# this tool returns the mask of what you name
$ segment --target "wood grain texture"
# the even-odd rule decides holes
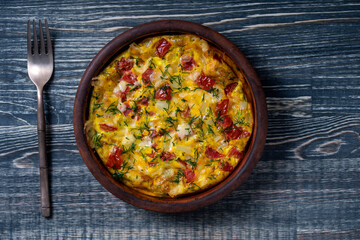
[[[164,1],[66,1],[52,2],[39,0],[35,1],[0,1],[0,8],[0,181],[0,239],[170,239],[359,239],[360,219],[360,22],[360,3],[356,1],[263,1],[180,1],[176,2]],[[249,179],[228,197],[213,205],[194,212],[179,214],[159,214],[138,209],[121,201],[102,188],[83,163],[76,146],[72,126],[72,109],[77,85],[87,65],[99,50],[114,37],[127,29],[146,22],[162,19],[182,19],[204,24],[223,34],[237,45],[254,66],[264,87],[269,113],[269,128],[267,142],[263,156]],[[40,202],[36,128],[36,89],[27,77],[26,58],[26,24],[28,19],[48,18],[53,40],[55,57],[55,73],[44,93],[45,108],[48,125],[47,137],[53,211],[53,217],[47,220],[42,218],[39,211]]]

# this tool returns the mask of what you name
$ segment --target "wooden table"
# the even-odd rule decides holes
[[[33,3],[29,1],[1,1],[0,6],[0,179],[0,239],[67,239],[71,238],[116,239],[347,239],[360,239],[360,10],[360,3],[356,1],[278,1],[270,3],[258,1],[178,1],[112,1],[67,1],[53,2],[40,0]],[[183,19],[203,24],[217,30],[236,44],[250,60],[257,72],[265,90],[269,112],[269,128],[266,147],[262,157],[249,179],[237,190],[216,204],[194,212],[179,214],[161,214],[138,209],[121,201],[105,190],[94,178],[84,164],[78,152],[73,133],[72,118],[73,103],[78,83],[89,62],[102,47],[114,37],[130,28],[143,23],[162,19]],[[55,51],[55,72],[45,91],[48,153],[50,170],[53,216],[49,219],[41,218],[36,128],[36,89],[27,76],[26,49],[26,20],[34,18],[40,19],[48,18]]]

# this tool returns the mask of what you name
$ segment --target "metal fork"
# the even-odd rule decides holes
[[[43,90],[44,85],[48,82],[52,75],[53,71],[53,54],[50,35],[47,20],[45,20],[46,38],[47,45],[45,45],[41,21],[39,19],[39,27],[40,49],[38,44],[35,20],[33,20],[33,48],[31,42],[31,36],[30,19],[27,25],[27,52],[28,56],[27,59],[28,75],[37,88],[37,128],[38,134],[39,156],[40,179],[41,199],[41,212],[43,217],[50,217],[50,205],[48,177],[48,170],[46,152],[46,144],[45,140],[46,132],[46,127],[44,115]]]

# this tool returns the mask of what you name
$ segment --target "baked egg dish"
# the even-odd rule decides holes
[[[126,50],[122,52],[92,80],[92,89],[85,130],[89,144],[96,152],[103,163],[115,179],[132,188],[145,194],[158,197],[176,197],[204,190],[224,180],[242,160],[253,129],[253,108],[246,82],[242,72],[227,55],[200,37],[189,34],[152,36],[140,42],[131,44]]]

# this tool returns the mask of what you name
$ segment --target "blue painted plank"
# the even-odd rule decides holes
[[[270,2],[252,1],[186,1],[172,2],[161,0],[156,2],[135,0],[129,1],[38,1],[0,1],[0,229],[0,239],[118,239],[359,239],[360,219],[360,88],[360,4],[356,1],[315,1],[288,2],[280,0]],[[216,204],[194,212],[179,214],[162,214],[141,210],[123,202],[109,193],[97,182],[83,163],[76,146],[72,125],[72,108],[77,86],[87,65],[100,49],[115,36],[136,25],[160,19],[180,19],[193,21],[215,29],[233,41],[251,61],[263,84],[269,111],[269,131],[263,157],[250,177],[240,188]],[[36,129],[36,90],[27,77],[26,60],[26,25],[28,18],[48,18],[55,52],[55,68],[54,77],[45,89],[46,115],[48,126],[47,136],[53,210],[53,218],[43,219],[39,210],[40,200]]]

